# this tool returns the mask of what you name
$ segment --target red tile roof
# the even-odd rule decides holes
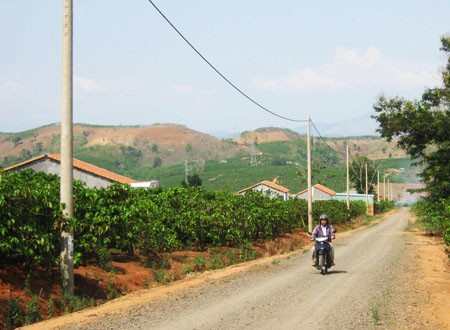
[[[121,183],[130,184],[138,181],[129,178],[96,166],[73,158],[73,167],[85,172],[93,174],[107,179],[114,182]],[[47,158],[56,161],[60,163],[61,159],[60,154],[46,154],[41,156],[35,157],[28,160],[12,166],[5,168],[4,171],[7,171],[20,168],[22,166],[30,164],[39,160],[42,160]]]
[[[316,184],[312,186],[314,187],[313,188],[320,190],[330,195],[335,195],[336,193],[335,191],[320,184]],[[300,195],[308,191],[308,189],[305,189],[300,192],[297,193],[297,195]]]
[[[276,190],[280,191],[284,193],[288,193],[289,191],[289,189],[274,183],[266,180],[259,183],[253,185],[247,188],[241,190],[236,194],[239,194],[243,192],[251,189],[255,187],[260,185],[264,185]]]

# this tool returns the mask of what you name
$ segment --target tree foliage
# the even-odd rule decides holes
[[[153,163],[153,168],[158,168],[162,166],[162,159],[159,157],[155,157]]]
[[[421,100],[410,101],[400,97],[388,98],[380,96],[374,108],[378,115],[373,116],[379,123],[378,132],[390,142],[396,136],[398,140],[398,145],[406,151],[417,163],[422,165],[423,169],[420,175],[425,186],[424,190],[428,194],[422,207],[428,210],[427,217],[424,217],[428,224],[436,223],[435,219],[430,219],[430,214],[445,212],[443,205],[449,205],[450,199],[450,169],[448,165],[450,161],[450,135],[448,131],[450,124],[450,35],[441,37],[441,50],[447,55],[447,63],[442,73],[443,87],[424,90]],[[447,222],[444,228],[450,227],[449,220],[440,219]],[[434,227],[445,233],[441,225]],[[450,237],[447,237],[447,244],[450,244]]]
[[[198,174],[194,174],[192,175],[188,175],[187,178],[187,183],[184,179],[181,183],[182,186],[185,187],[198,187],[202,186],[202,181],[199,175]]]
[[[365,166],[367,163],[367,179],[368,193],[373,195],[374,191],[374,179],[376,175],[376,168],[374,162],[370,160],[364,156],[359,156],[353,160],[350,166],[351,170],[349,171],[350,179],[353,183],[354,187],[359,194],[365,193],[366,185],[366,170]]]

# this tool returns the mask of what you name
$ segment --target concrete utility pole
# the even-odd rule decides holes
[[[379,189],[380,181],[380,174],[378,170],[377,173],[377,200],[379,203],[380,199],[380,187]]]
[[[312,224],[312,184],[311,163],[311,144],[310,129],[311,123],[310,116],[308,113],[307,120],[307,173],[308,195],[308,232],[312,232],[313,229]]]
[[[369,207],[368,190],[368,166],[366,162],[365,165],[365,188],[366,206],[367,214],[369,211]]]
[[[73,258],[74,253],[73,242],[73,229],[67,227],[64,221],[73,217],[73,119],[72,115],[73,109],[73,75],[72,71],[73,65],[73,4],[72,0],[63,0],[63,28],[62,51],[62,77],[61,138],[61,142],[60,203],[64,205],[64,219],[62,223],[62,230],[61,234],[62,242],[61,255],[60,253],[61,261],[62,285],[66,294],[73,295],[74,291]]]
[[[350,188],[349,169],[349,148],[347,144],[346,153],[346,175],[347,197],[346,196],[347,204],[347,210],[350,210],[350,198],[349,196],[350,192]]]
[[[387,200],[386,199],[386,176],[384,173],[383,178],[383,201]]]

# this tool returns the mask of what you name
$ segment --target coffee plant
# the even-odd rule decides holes
[[[74,232],[75,264],[79,265],[88,262],[96,262],[107,269],[112,258],[111,253],[123,253],[145,257],[150,253],[158,253],[195,247],[200,250],[205,250],[210,246],[228,246],[241,247],[259,239],[272,239],[298,228],[305,229],[307,221],[307,204],[305,200],[293,199],[289,200],[271,199],[257,192],[249,192],[244,196],[221,192],[206,191],[201,187],[181,187],[169,189],[136,189],[126,185],[114,184],[106,188],[96,189],[87,188],[82,182],[74,181],[74,217],[64,224]],[[30,267],[35,266],[51,267],[57,265],[59,260],[59,248],[62,213],[59,201],[59,180],[57,176],[28,170],[19,172],[0,172],[0,255],[6,260]],[[365,203],[352,201],[350,216],[344,201],[318,201],[313,203],[314,219],[318,218],[320,214],[327,213],[333,223],[341,223],[365,213]]]

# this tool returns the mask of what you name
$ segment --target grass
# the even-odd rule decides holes
[[[372,319],[374,325],[378,325],[380,320],[380,315],[379,308],[375,306],[371,309]]]
[[[170,277],[167,275],[164,269],[158,269],[160,270],[153,269],[152,274],[153,280],[159,283],[167,284],[168,283],[171,281]]]

